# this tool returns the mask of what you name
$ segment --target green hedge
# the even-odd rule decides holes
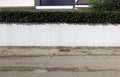
[[[21,11],[17,12],[13,11],[14,12],[10,11],[1,11],[0,14],[0,22],[5,23],[76,23],[74,24],[79,23],[96,23],[94,24],[99,23],[118,23],[119,25],[120,21],[120,12],[85,12],[69,11],[65,12],[67,11],[49,11],[33,12],[19,12]]]
[[[91,2],[92,8],[97,11],[120,11],[120,0],[90,0]]]

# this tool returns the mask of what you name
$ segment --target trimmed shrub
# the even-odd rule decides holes
[[[96,23],[94,24],[99,23],[120,23],[120,12],[85,12],[69,11],[65,12],[67,11],[49,11],[33,12],[22,12],[18,11],[20,12],[5,11],[1,11],[0,14],[0,22],[5,23],[75,23],[73,24],[80,23]]]
[[[92,8],[97,11],[120,11],[120,0],[91,0]]]

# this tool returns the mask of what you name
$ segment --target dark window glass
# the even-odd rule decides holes
[[[35,2],[38,7],[38,5],[41,6],[64,6],[73,5],[75,0],[36,0],[36,2]]]

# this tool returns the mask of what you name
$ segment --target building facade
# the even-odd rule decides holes
[[[80,4],[80,2],[81,0],[0,0],[0,8],[17,8],[17,7],[21,8],[32,7],[38,9],[73,9],[75,6],[76,2]],[[83,2],[84,4],[84,1],[82,0],[82,1],[81,6]],[[86,3],[86,0],[85,1]]]

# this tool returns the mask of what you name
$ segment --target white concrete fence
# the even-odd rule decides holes
[[[43,25],[39,24],[0,24],[0,46],[120,46],[120,26],[110,25],[95,25],[97,26],[89,25],[77,25],[71,24],[73,25],[65,24],[41,24]]]

